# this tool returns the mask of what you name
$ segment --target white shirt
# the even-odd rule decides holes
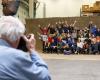
[[[78,42],[77,45],[78,47],[83,48],[84,43],[82,42]]]

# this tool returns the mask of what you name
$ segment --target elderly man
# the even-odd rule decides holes
[[[0,80],[51,80],[49,73],[48,68],[45,62],[40,58],[38,54],[35,50],[35,42],[34,35],[32,34],[30,34],[30,38],[28,39],[23,35],[25,31],[25,29],[24,25],[19,21],[20,20],[11,16],[4,16],[0,18],[0,36],[1,34],[0,43]],[[16,49],[19,43],[21,37],[23,37],[26,42],[26,46],[27,46],[29,52],[24,52],[21,50]]]
[[[17,12],[20,2],[20,0],[2,0],[3,12],[3,14],[6,16],[10,16],[8,15],[14,16]]]

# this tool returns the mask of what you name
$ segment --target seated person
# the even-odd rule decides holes
[[[49,73],[48,68],[45,62],[39,57],[38,53],[35,49],[35,45],[36,41],[33,34],[29,34],[30,38],[28,40],[26,36],[24,36],[25,28],[25,27],[21,22],[20,20],[11,16],[4,16],[0,18],[0,36],[1,34],[0,43],[0,80],[51,80]],[[25,52],[21,50],[18,50],[17,48],[19,44],[20,40],[21,37],[25,40],[27,49],[28,49],[28,52]]]

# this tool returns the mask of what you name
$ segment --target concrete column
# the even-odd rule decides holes
[[[46,5],[47,4],[43,3],[43,18],[46,18]]]
[[[34,14],[33,16],[34,12],[33,14],[34,10],[34,5],[33,4],[34,0],[29,0],[29,16],[30,18],[34,18]]]

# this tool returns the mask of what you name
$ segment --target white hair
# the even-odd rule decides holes
[[[17,18],[10,16],[4,16],[0,18],[0,35],[2,36],[3,35],[7,37],[12,41],[16,41],[17,39],[21,37],[21,36],[25,31],[25,27],[21,21]]]

